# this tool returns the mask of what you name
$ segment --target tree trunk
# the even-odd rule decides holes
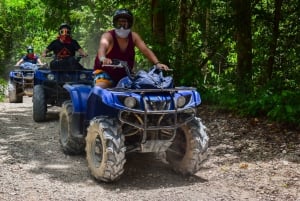
[[[236,31],[236,40],[237,62],[237,73],[236,84],[237,90],[241,93],[248,93],[252,90],[250,90],[252,66],[252,50],[251,27],[251,0],[232,0],[233,5],[234,19]]]
[[[175,78],[175,80],[179,80],[182,75],[185,71],[185,67],[184,66],[185,62],[188,62],[184,59],[187,52],[187,41],[188,25],[188,21],[190,17],[193,12],[194,7],[196,3],[196,1],[194,0],[190,1],[186,0],[182,0],[180,1],[179,2],[179,20],[178,18],[179,25],[177,37],[176,59],[175,62],[176,66],[176,70],[174,74]]]
[[[209,42],[208,37],[209,39],[210,29],[210,7],[209,7],[205,9],[206,13],[205,11],[205,24],[204,41],[204,46],[206,47],[205,50],[206,55],[209,55],[210,53],[210,51],[208,47]],[[207,75],[208,73],[207,66],[208,56],[201,62],[206,62],[204,63],[203,64],[204,80],[204,85],[206,82]],[[200,67],[202,68],[201,65]]]
[[[165,14],[164,4],[167,3],[163,0],[152,0],[151,4],[152,14],[152,32],[155,46],[152,49],[157,56],[160,61],[166,64],[167,64],[168,59],[168,55],[164,53],[167,51],[166,39],[166,35],[165,26],[166,28],[165,21],[165,17],[164,12]]]
[[[275,7],[274,16],[273,33],[272,40],[270,44],[270,54],[268,60],[267,70],[267,74],[269,81],[272,77],[272,75],[274,67],[277,44],[277,41],[279,37],[280,32],[279,31],[279,25],[281,13],[282,0],[275,0]]]
[[[165,45],[166,41],[165,30],[165,19],[164,12],[162,4],[163,3],[162,1],[164,0],[152,0],[152,29],[154,37],[155,42],[158,44],[162,46]]]

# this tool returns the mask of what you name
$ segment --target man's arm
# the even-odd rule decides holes
[[[40,59],[39,57],[37,60],[38,64],[43,65],[44,65]]]
[[[79,50],[78,48],[78,53],[79,51],[80,55],[85,56],[87,56],[87,52],[86,54],[82,48],[80,48]]]
[[[148,59],[151,62],[155,65],[162,69],[167,70],[169,69],[167,65],[160,63],[160,62],[156,56],[153,52],[154,51],[150,50],[141,38],[136,32],[132,32],[133,36],[133,40],[135,44],[138,48]]]
[[[110,51],[112,44],[112,37],[110,33],[106,32],[107,33],[103,33],[100,40],[99,45],[98,51],[97,55],[100,61],[106,64],[110,64],[111,62],[111,60],[107,58],[106,59],[106,54]]]
[[[16,66],[18,66],[24,61],[22,57],[16,64]]]
[[[138,48],[148,59],[148,60],[154,64],[155,64],[159,61],[154,53],[149,49],[141,38],[136,32],[132,32],[133,38],[133,40],[135,44]]]
[[[46,57],[48,52],[53,51],[55,45],[54,45],[56,41],[57,40],[53,40],[46,48],[43,52],[41,56],[44,57]]]
[[[43,52],[41,56],[43,57],[47,57],[46,56],[49,51],[47,48],[43,51]]]

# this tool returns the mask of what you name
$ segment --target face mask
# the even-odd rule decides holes
[[[119,29],[115,29],[115,31],[118,37],[123,38],[127,38],[131,30],[129,29],[125,29],[122,27]]]
[[[58,37],[62,43],[65,43],[70,44],[72,40],[71,36],[67,35],[61,35]]]
[[[27,53],[27,57],[30,59],[33,59],[34,57],[34,53],[30,53],[28,55]]]

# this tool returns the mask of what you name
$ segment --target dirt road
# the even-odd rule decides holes
[[[258,119],[240,119],[226,113],[214,112],[206,107],[200,108],[200,116],[209,130],[210,142],[210,157],[203,165],[203,169],[193,176],[185,177],[175,174],[168,165],[160,161],[153,155],[146,155],[132,154],[128,156],[124,173],[118,182],[109,184],[98,182],[91,177],[88,171],[85,156],[67,156],[62,153],[58,139],[58,114],[59,108],[54,108],[50,114],[47,122],[35,123],[32,119],[32,105],[31,98],[24,97],[24,104],[0,103],[0,201],[10,200],[17,201],[46,201],[50,200],[57,201],[92,201],[96,200],[107,201],[111,200],[122,201],[147,201],[151,200],[158,201],[172,201],[182,200],[186,201],[219,200],[277,200],[291,201],[300,200],[300,131],[296,129],[292,130]]]

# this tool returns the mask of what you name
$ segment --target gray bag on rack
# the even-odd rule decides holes
[[[148,72],[141,70],[137,72],[132,82],[131,87],[131,88],[136,89],[164,89],[173,88],[173,78],[170,76],[168,76],[164,77],[163,74],[162,70],[158,69],[154,67]]]

